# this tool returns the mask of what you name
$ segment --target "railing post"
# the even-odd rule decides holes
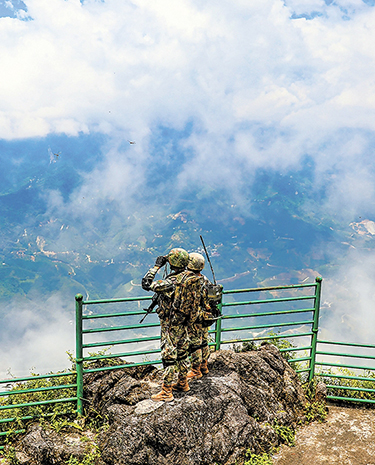
[[[215,331],[216,329],[215,340],[215,349],[216,351],[220,350],[221,344],[221,318],[216,321]],[[222,313],[222,296],[220,302],[218,305],[219,311],[221,315]]]
[[[76,304],[76,370],[77,392],[77,412],[78,416],[83,416],[83,359],[82,336],[82,316],[83,298],[82,294],[78,294],[75,296]]]
[[[322,277],[316,277],[315,282],[316,280],[316,286],[314,306],[314,313],[311,344],[310,359],[309,382],[313,380],[315,373],[316,353],[317,343],[317,339],[319,327],[320,300],[321,298],[321,289]]]

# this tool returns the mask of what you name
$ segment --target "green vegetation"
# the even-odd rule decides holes
[[[243,465],[272,465],[272,460],[271,456],[267,453],[265,453],[265,452],[260,455],[251,453],[252,452],[248,452],[246,455],[246,460]]]
[[[363,374],[359,374],[345,368],[339,368],[334,371],[331,369],[325,370],[317,374],[318,378],[320,373],[346,376],[349,378],[340,378],[325,376],[320,378],[327,386],[327,395],[331,396],[344,397],[365,400],[375,400],[375,373],[368,370],[363,370]],[[356,378],[360,378],[362,379],[354,379]],[[368,378],[367,380],[362,378]]]
[[[307,422],[310,423],[314,421],[318,421],[320,423],[324,422],[327,416],[328,412],[327,406],[324,402],[308,401],[305,405],[304,409],[305,417]]]
[[[76,394],[75,385],[75,375],[68,372],[58,372],[61,376],[55,377],[53,372],[43,378],[37,378],[38,374],[32,373],[31,376],[36,378],[23,382],[18,382],[10,389],[6,395],[0,397],[0,432],[9,432],[1,437],[3,444],[15,434],[24,431],[29,421],[37,419],[44,423],[47,418],[50,425],[55,424],[60,416],[64,417],[64,421],[73,420],[76,416],[76,402],[74,398]],[[65,401],[68,399],[74,399],[70,401]]]
[[[0,433],[8,433],[0,436],[0,447],[8,443],[7,452],[9,456],[11,449],[9,445],[14,435],[24,432],[28,423],[32,421],[38,420],[42,427],[46,429],[50,428],[58,432],[74,429],[81,430],[80,422],[76,420],[76,388],[75,361],[71,353],[67,352],[69,358],[72,365],[70,370],[46,374],[41,379],[37,373],[30,373],[30,380],[15,383],[10,390],[0,397]],[[107,419],[102,417],[99,413],[91,409],[88,413],[89,418],[85,420],[87,427],[93,431],[107,426]],[[104,358],[98,360],[84,363],[85,368],[92,366],[96,368],[118,364],[120,359]],[[93,353],[88,354],[94,357],[104,357],[109,348]],[[89,461],[83,465],[89,465]]]
[[[65,465],[96,465],[98,461],[101,457],[101,454],[99,448],[95,441],[97,436],[93,439],[88,438],[87,436],[83,436],[81,439],[82,442],[87,442],[87,446],[85,450],[85,453],[81,461],[75,457],[71,456]]]
[[[275,419],[274,425],[273,423],[272,427],[282,442],[291,447],[295,446],[295,431],[291,428],[292,427],[280,425]]]
[[[239,344],[238,343],[232,345],[232,350],[237,353],[246,352],[251,351],[258,350],[259,346],[253,341],[246,341]]]

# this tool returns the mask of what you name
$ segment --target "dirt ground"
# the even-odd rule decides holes
[[[273,456],[273,465],[280,465],[375,465],[375,409],[355,408],[349,408],[334,406],[329,406],[329,412],[326,420],[323,424],[315,422],[297,431],[295,447],[282,446],[278,454]]]

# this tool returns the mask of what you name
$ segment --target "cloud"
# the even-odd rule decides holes
[[[233,131],[236,122],[257,120],[267,124],[283,121],[288,125],[300,119],[299,113],[308,107],[319,111],[319,105],[339,96],[339,92],[354,76],[354,70],[347,76],[354,56],[363,73],[369,67],[365,57],[373,59],[371,48],[373,10],[367,7],[366,16],[356,15],[351,24],[317,18],[313,21],[290,19],[291,7],[280,2],[262,2],[261,6],[245,6],[243,2],[235,2],[229,7],[225,1],[204,8],[186,0],[177,5],[169,1],[158,2],[157,7],[149,2],[86,2],[55,0],[44,2],[29,0],[27,4],[32,21],[2,18],[1,51],[3,57],[2,80],[5,84],[1,98],[4,124],[1,138],[43,136],[51,132],[74,134],[96,130],[110,133],[125,129],[140,132],[141,137],[148,134],[148,128],[157,121],[180,127],[193,117],[208,131]],[[346,105],[345,94],[338,103]]]
[[[178,3],[168,0],[156,4],[140,0],[129,2],[113,0],[107,2],[64,0],[39,1],[30,0],[26,2],[30,20],[0,18],[0,50],[4,63],[0,72],[4,84],[0,100],[0,137],[11,139],[65,133],[69,135],[103,133],[112,141],[103,148],[104,160],[82,176],[83,184],[67,201],[56,203],[60,193],[52,192],[48,210],[82,217],[86,212],[96,218],[105,204],[113,199],[124,215],[141,200],[138,194],[156,163],[167,167],[167,161],[179,157],[175,175],[168,179],[169,188],[175,188],[180,196],[189,186],[203,184],[213,187],[221,184],[239,205],[243,186],[250,186],[257,169],[296,170],[306,155],[314,158],[317,188],[327,182],[324,211],[336,210],[344,199],[349,202],[351,214],[355,214],[363,197],[367,205],[371,205],[373,172],[364,168],[370,158],[374,117],[372,64],[375,59],[372,45],[374,32],[375,10],[363,1],[305,1],[297,0],[253,2],[236,1],[229,4],[223,1],[203,5],[197,1],[185,0]],[[168,140],[154,137],[160,126],[180,132],[178,144],[168,145]],[[167,188],[160,183],[153,187],[156,196],[164,194]],[[134,139],[136,144],[126,151],[122,143]],[[333,169],[337,175],[334,180],[329,172]]]
[[[362,0],[311,0],[217,1],[203,4],[196,0],[128,1],[24,0],[28,12],[15,18],[0,18],[0,54],[2,58],[0,100],[0,138],[11,140],[48,137],[61,134],[70,136],[103,134],[102,158],[81,172],[81,182],[66,199],[58,187],[44,191],[47,204],[44,218],[68,218],[81,221],[82,230],[93,235],[103,210],[110,208],[115,231],[126,229],[127,237],[138,238],[143,226],[134,217],[135,212],[150,222],[185,196],[193,186],[222,190],[230,201],[242,207],[244,214],[251,214],[250,191],[258,170],[286,171],[299,169],[306,156],[313,160],[314,184],[306,210],[313,210],[317,218],[330,215],[349,223],[364,210],[374,216],[375,176],[373,167],[374,99],[373,69],[375,60],[374,43],[375,9]],[[41,232],[51,236],[56,232],[55,247],[82,245],[86,238],[51,223]],[[111,238],[112,248],[118,248],[120,240]],[[137,143],[129,147],[127,140],[133,140]]]
[[[9,379],[8,370],[16,377],[28,375],[32,369],[43,374],[52,371],[60,370],[70,365],[66,351],[73,352],[75,346],[74,335],[74,305],[60,294],[56,293],[48,297],[34,296],[32,301],[19,300],[12,302],[4,309],[1,328],[0,367],[0,379]]]
[[[189,124],[193,129],[181,137],[180,148],[190,152],[176,176],[178,188],[201,182],[212,183],[212,177],[224,183],[231,192],[247,181],[258,168],[281,170],[297,167],[306,154],[315,159],[317,173],[323,173],[334,167],[347,180],[353,175],[352,164],[344,164],[347,140],[341,140],[342,133],[351,129],[353,138],[360,137],[368,140],[356,154],[357,159],[368,159],[370,137],[363,131],[374,132],[373,65],[375,58],[373,49],[375,10],[364,1],[285,0],[250,3],[242,0],[203,5],[197,1],[185,0],[178,3],[164,0],[156,4],[140,0],[129,2],[114,0],[104,2],[65,0],[38,1],[28,0],[26,4],[30,20],[0,18],[0,49],[3,65],[0,72],[3,84],[0,96],[0,138],[11,139],[63,133],[70,135],[104,133],[113,141],[103,164],[84,176],[84,185],[68,207],[78,213],[83,196],[90,211],[98,200],[91,201],[90,193],[96,192],[96,199],[122,198],[122,191],[132,195],[142,183],[155,155],[155,130],[161,126],[183,132]],[[120,155],[117,147],[125,140],[137,140],[132,154]],[[211,160],[210,173],[202,168]],[[268,138],[259,136],[261,128],[267,132]],[[361,162],[357,174],[363,175]],[[372,173],[366,177],[372,183]],[[166,147],[166,156],[172,156]]]
[[[373,251],[364,252],[353,248],[343,254],[342,261],[343,266],[339,267],[327,280],[323,281],[324,296],[321,313],[321,339],[332,339],[336,341],[356,342],[373,344],[373,329],[375,322],[374,302],[375,294],[375,283],[373,275],[375,260],[375,255]]]

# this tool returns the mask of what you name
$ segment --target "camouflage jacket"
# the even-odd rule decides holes
[[[204,283],[206,278],[202,275],[189,270],[185,270],[176,277],[175,292],[172,309],[171,320],[173,325],[189,325],[200,321],[202,316],[202,312],[206,312],[210,310]]]
[[[153,280],[160,267],[154,266],[147,272],[142,280],[142,285],[143,289],[152,291],[158,294],[158,307],[157,312],[160,319],[173,326],[187,325],[201,322],[203,315],[211,312],[210,304],[207,291],[207,283],[211,284],[207,277],[199,273],[188,270],[181,272],[172,272],[165,279]]]
[[[170,316],[170,312],[173,302],[175,289],[177,278],[182,273],[173,271],[164,279],[154,280],[157,273],[160,268],[157,266],[152,266],[145,275],[142,280],[142,288],[148,291],[152,291],[158,294],[158,309],[156,310],[160,319],[168,321]]]

